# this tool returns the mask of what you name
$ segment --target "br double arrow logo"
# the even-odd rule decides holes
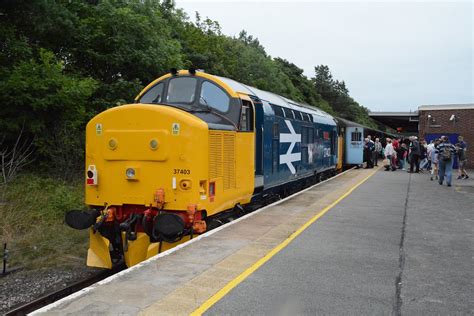
[[[280,133],[280,143],[291,143],[286,153],[280,156],[280,164],[286,164],[292,174],[296,174],[296,170],[293,164],[293,162],[301,161],[301,152],[293,153],[292,152],[297,142],[301,142],[301,134],[297,134],[294,129],[291,122],[289,120],[285,120],[285,122],[290,132],[291,133]]]

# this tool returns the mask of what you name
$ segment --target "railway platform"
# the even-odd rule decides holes
[[[279,202],[266,207],[179,246],[33,313],[37,315],[62,315],[66,314],[89,315],[184,315],[189,314],[226,315],[295,314],[474,314],[474,180],[454,180],[453,187],[441,186],[429,180],[428,174],[409,174],[402,171],[388,172],[378,169],[359,169],[349,171]]]

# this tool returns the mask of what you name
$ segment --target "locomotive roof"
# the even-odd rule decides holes
[[[216,81],[220,81],[226,85],[229,93],[233,94],[238,92],[254,96],[265,102],[282,107],[300,111],[306,113],[313,115],[313,118],[318,120],[327,124],[335,125],[336,121],[334,117],[327,113],[313,106],[297,102],[276,94],[253,87],[244,84],[229,78],[208,74],[202,71],[196,71],[195,75],[210,79],[211,81],[214,76]],[[138,101],[139,99],[147,90],[161,81],[172,76],[172,74],[168,73],[150,83],[136,96],[135,100]],[[188,75],[190,71],[182,70],[177,72],[178,75]]]
[[[326,118],[334,121],[334,117],[327,113],[319,109],[306,104],[300,103],[268,91],[261,90],[257,88],[243,84],[232,79],[224,77],[217,76],[213,75],[226,84],[230,87],[237,92],[243,93],[256,96],[260,99],[272,104],[287,108],[301,111],[303,107],[304,108],[303,112]]]

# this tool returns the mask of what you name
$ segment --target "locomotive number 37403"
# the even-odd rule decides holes
[[[174,169],[174,174],[182,174],[187,175],[191,174],[191,170],[189,169]]]

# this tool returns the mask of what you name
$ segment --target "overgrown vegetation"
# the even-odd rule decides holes
[[[217,75],[229,77],[255,87],[273,92],[320,108],[330,113],[374,127],[375,123],[368,117],[368,111],[349,96],[349,91],[344,82],[333,79],[328,66],[316,65],[314,77],[308,79],[299,67],[289,61],[269,56],[257,39],[243,31],[236,38],[222,34],[219,22],[201,18],[198,13],[193,22],[170,0],[99,0],[77,1],[47,0],[3,0],[0,9],[0,133],[3,149],[14,145],[21,131],[23,139],[33,144],[35,161],[30,166],[29,175],[19,178],[15,182],[0,188],[5,193],[1,208],[2,240],[12,240],[21,246],[28,236],[38,236],[36,241],[61,238],[43,252],[54,255],[56,247],[67,240],[83,243],[82,235],[62,227],[62,215],[68,208],[82,206],[82,194],[73,180],[81,182],[84,151],[84,127],[89,118],[109,107],[131,102],[138,92],[149,82],[173,68],[195,67]]]
[[[9,252],[9,266],[24,266],[28,268],[37,268],[47,266],[84,265],[85,255],[88,247],[87,240],[87,231],[77,231],[70,229],[66,230],[63,221],[64,210],[83,208],[83,183],[81,179],[72,183],[66,183],[59,180],[31,174],[18,176],[13,182],[6,186],[1,186],[0,190],[4,195],[4,201],[0,203],[0,222],[2,241],[8,244]]]

